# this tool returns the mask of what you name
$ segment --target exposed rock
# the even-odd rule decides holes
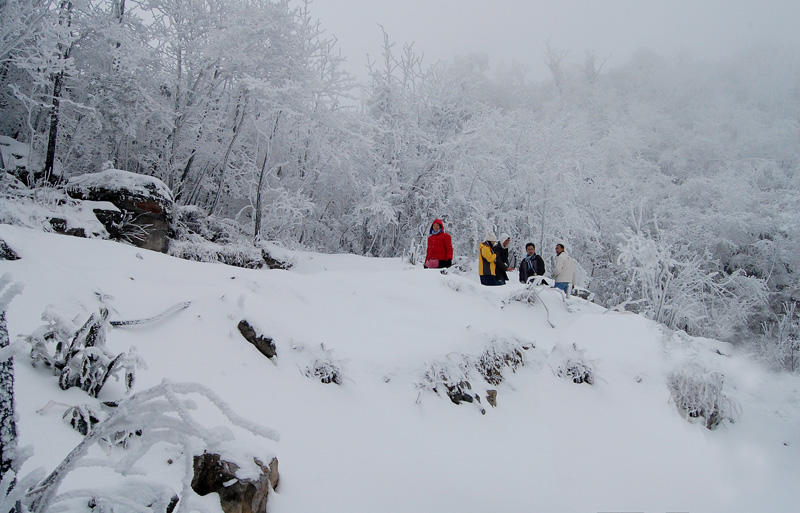
[[[291,264],[274,258],[265,250],[262,250],[262,257],[266,266],[270,269],[287,269],[291,268]]]
[[[168,249],[173,213],[175,208],[171,193],[165,184],[156,178],[118,170],[110,169],[97,173],[90,173],[71,178],[67,185],[67,191],[70,196],[77,199],[95,201],[106,201],[114,205],[119,211],[96,209],[93,211],[109,233],[111,239],[126,241],[138,247],[166,253]]]
[[[262,354],[271,359],[276,356],[276,347],[273,339],[259,335],[251,325],[245,320],[241,320],[238,324],[238,328],[243,337],[257,348]]]
[[[487,401],[492,407],[496,407],[497,405],[496,399],[497,395],[497,391],[495,390],[487,390]]]
[[[8,260],[10,261],[15,260],[19,260],[20,258],[7,244],[4,240],[0,239],[0,260]]]
[[[239,467],[235,464],[221,459],[219,454],[205,453],[194,457],[194,473],[191,485],[192,489],[200,496],[204,496],[210,493],[218,493],[223,513],[262,513],[266,511],[269,489],[275,489],[279,481],[278,462],[277,458],[273,458],[267,467],[258,460],[254,461],[262,471],[257,480],[241,479],[235,475]]]
[[[585,300],[590,301],[594,301],[594,294],[587,289],[579,287],[573,287],[573,295]]]
[[[463,381],[455,385],[447,383],[444,384],[447,389],[447,395],[454,404],[459,404],[462,402],[472,403],[474,400],[474,396],[465,391],[473,389],[471,385],[468,381]]]
[[[66,220],[62,218],[50,218],[49,222],[54,231],[55,232],[60,234],[74,236],[83,238],[87,238],[86,231],[82,228],[68,228],[68,224]]]

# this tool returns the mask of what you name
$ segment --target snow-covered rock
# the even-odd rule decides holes
[[[21,180],[29,185],[34,181],[38,181],[44,177],[44,173],[40,171],[42,164],[36,161],[35,156],[30,156],[30,145],[16,140],[10,137],[0,135],[0,169],[1,169]],[[57,159],[54,163],[52,176],[50,177],[51,181],[58,181],[63,175],[63,167]]]
[[[100,172],[85,174],[71,178],[67,185],[67,191],[70,196],[77,199],[95,201],[105,201],[114,205],[119,211],[98,208],[93,211],[106,228],[112,239],[126,241],[136,246],[165,253],[168,249],[173,215],[175,206],[170,190],[162,181],[156,178],[115,169],[108,169]]]

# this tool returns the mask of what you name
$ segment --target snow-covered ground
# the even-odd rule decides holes
[[[473,274],[443,274],[395,260],[274,250],[276,255],[295,263],[291,270],[251,270],[186,261],[108,241],[72,238],[2,224],[0,237],[22,258],[0,262],[0,271],[25,287],[11,302],[6,316],[12,341],[41,327],[44,308],[80,325],[99,308],[101,295],[113,321],[149,317],[187,300],[191,306],[156,324],[111,329],[106,346],[114,355],[135,346],[146,367],[137,371],[133,393],[169,381],[201,383],[215,392],[237,413],[280,434],[278,442],[233,427],[207,403],[198,399],[198,421],[232,428],[241,454],[279,458],[281,481],[268,506],[269,513],[436,512],[794,512],[800,504],[800,378],[769,373],[725,343],[669,332],[637,315],[616,313],[552,289],[540,288],[533,304],[510,299],[523,286],[481,287]],[[62,391],[50,370],[32,367],[26,351],[15,357],[19,444],[34,447],[21,475],[40,467],[51,471],[83,438],[61,419],[67,405],[99,403],[78,388]],[[724,373],[724,394],[742,410],[734,423],[725,422],[713,432],[681,417],[671,400],[666,377],[674,369],[691,367]],[[167,464],[186,457],[173,448],[157,445],[140,464],[139,480],[156,480],[180,493],[184,466]],[[525,363],[514,372],[505,367],[502,383],[491,386],[465,364],[491,349],[521,348]],[[453,404],[447,396],[431,391],[425,376],[432,368],[466,376],[482,402]],[[102,489],[119,480],[113,472],[79,468],[62,485],[60,493],[77,487]],[[595,369],[595,384],[577,384],[556,375],[568,355],[578,356]],[[241,336],[236,326],[242,318],[276,342],[277,358],[271,362]],[[319,360],[341,370],[342,385],[321,383],[307,372]],[[115,400],[126,394],[122,382],[109,382],[98,399]],[[118,459],[125,450],[96,447],[90,455],[93,459]],[[218,512],[216,495],[195,502]],[[485,397],[490,388],[498,391],[496,408],[489,405]]]

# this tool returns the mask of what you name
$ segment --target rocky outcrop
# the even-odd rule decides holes
[[[4,240],[0,239],[0,260],[10,260],[8,261],[17,260],[20,258],[13,249],[10,248]]]
[[[175,206],[171,193],[165,184],[156,178],[118,170],[111,169],[96,173],[90,173],[71,178],[67,185],[67,192],[72,198],[90,201],[109,202],[119,210],[107,210],[95,208],[94,213],[107,230],[111,239],[124,241],[138,247],[166,253],[169,246],[169,238]]]
[[[238,324],[238,329],[244,338],[252,344],[263,354],[268,358],[273,359],[276,355],[276,348],[273,339],[259,335],[247,320],[241,320]]]
[[[239,468],[236,464],[223,460],[219,454],[205,453],[194,457],[194,473],[191,485],[192,489],[200,496],[204,496],[210,493],[219,493],[220,503],[224,513],[264,513],[266,509],[269,490],[277,487],[279,481],[278,462],[277,458],[273,458],[267,466],[258,460],[254,460],[261,470],[257,479],[240,479],[235,475]]]

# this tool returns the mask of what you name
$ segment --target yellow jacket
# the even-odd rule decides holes
[[[479,276],[494,276],[496,267],[495,263],[497,256],[492,249],[491,245],[490,245],[485,242],[480,244],[479,253]]]

